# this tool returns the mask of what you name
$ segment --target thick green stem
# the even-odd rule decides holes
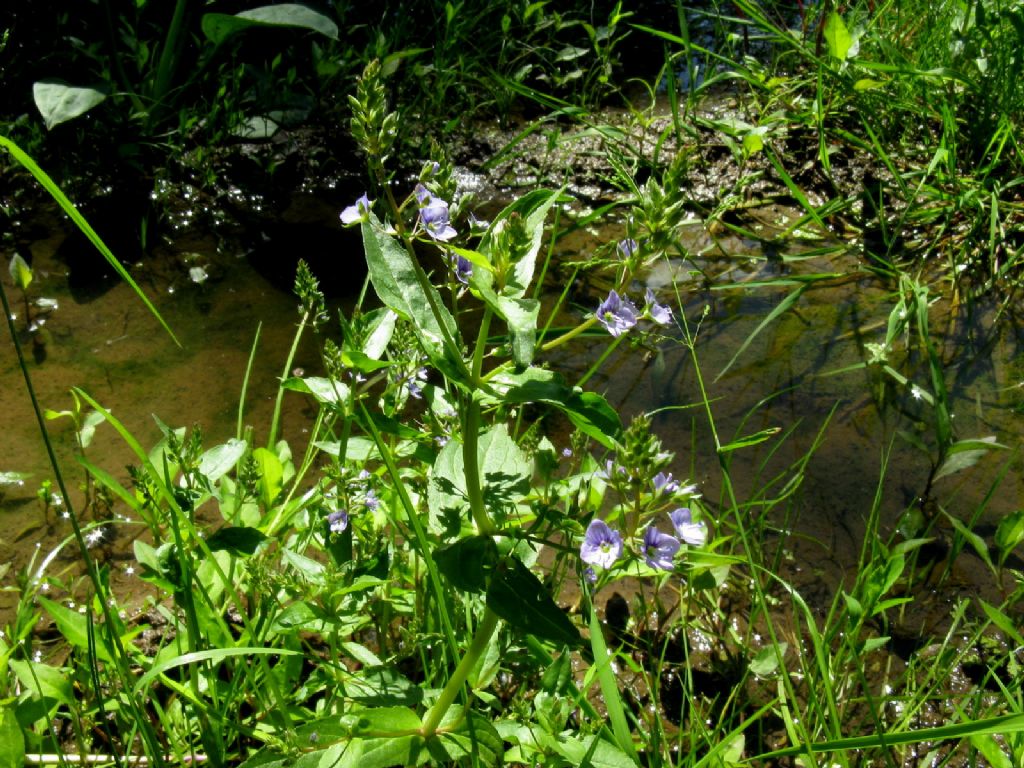
[[[479,436],[481,424],[481,406],[475,395],[476,386],[480,380],[487,337],[493,313],[490,308],[486,308],[482,319],[474,352],[471,374],[475,391],[469,395],[464,412],[463,435],[463,460],[467,492],[472,516],[480,534],[491,535],[497,533],[497,529],[487,512],[484,504],[479,462]]]
[[[428,711],[420,733],[428,738],[436,734],[439,725],[448,710],[455,700],[468,676],[486,649],[497,626],[498,617],[488,606],[483,614],[471,644],[432,708]]]

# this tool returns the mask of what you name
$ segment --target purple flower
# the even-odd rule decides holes
[[[366,491],[364,502],[368,510],[372,511],[376,511],[380,504],[380,500],[372,488]]]
[[[618,532],[611,529],[605,522],[595,519],[588,526],[580,551],[580,556],[583,561],[591,565],[596,565],[606,569],[612,567],[623,551],[622,537]]]
[[[707,530],[705,524],[693,522],[691,511],[687,508],[679,508],[669,514],[670,519],[676,532],[683,541],[692,546],[701,546],[705,544],[707,537]]]
[[[454,237],[457,233],[450,225],[449,216],[449,206],[446,201],[436,198],[421,184],[416,185],[414,192],[420,207],[420,222],[425,232],[434,240],[447,241]]]
[[[653,479],[653,485],[656,494],[671,494],[676,492],[679,488],[679,483],[673,479],[672,473],[659,472]]]
[[[332,533],[339,534],[344,532],[348,526],[349,518],[348,514],[343,510],[338,510],[329,514],[327,520],[329,525],[329,529]]]
[[[669,325],[672,321],[673,317],[671,309],[665,305],[657,304],[653,291],[648,287],[645,294],[645,301],[647,305],[645,308],[645,312],[652,321],[660,325]]]
[[[409,378],[406,383],[408,394],[416,399],[422,399],[422,386],[427,382],[428,376],[428,372],[426,368],[419,368],[414,375]]]
[[[570,458],[573,456],[573,452],[571,448],[566,447],[562,449],[562,456],[566,458]]]
[[[608,459],[605,464],[605,469],[598,474],[605,480],[612,480],[614,475],[626,475],[626,469],[615,464],[614,460]]]
[[[671,535],[661,533],[655,526],[651,525],[646,529],[643,540],[643,553],[646,563],[653,568],[668,570],[673,570],[674,566],[673,559],[680,547],[680,541]]]
[[[471,262],[461,255],[455,255],[452,260],[452,266],[456,279],[460,282],[467,285],[469,280],[473,273],[473,268]]]
[[[340,217],[343,224],[348,225],[367,220],[372,204],[365,193],[353,204],[347,207],[341,212]]]
[[[617,245],[617,249],[623,258],[627,259],[635,253],[639,246],[636,240],[630,238],[621,240]]]
[[[597,317],[611,335],[617,337],[637,324],[637,310],[634,304],[627,298],[621,298],[615,290],[611,290],[606,300],[600,304],[596,312]]]

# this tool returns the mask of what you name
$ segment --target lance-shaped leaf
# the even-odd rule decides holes
[[[621,438],[622,426],[618,412],[599,394],[569,387],[557,373],[544,369],[532,367],[518,373],[503,373],[490,382],[504,404],[531,403],[546,403],[561,409],[578,429],[606,447],[614,448],[617,441]]]
[[[433,365],[455,382],[464,382],[466,378],[457,325],[434,286],[418,278],[415,266],[408,252],[390,235],[384,231],[379,221],[371,212],[368,220],[362,223],[361,228],[370,279],[376,293],[383,303],[399,315],[410,321],[423,349]]]
[[[560,645],[575,646],[581,644],[581,637],[578,630],[554,601],[539,579],[521,562],[516,557],[510,557],[497,565],[493,573],[487,590],[486,601],[489,608],[513,628]]]
[[[529,240],[529,246],[523,254],[519,254],[504,287],[500,292],[504,296],[511,298],[522,298],[526,293],[533,278],[537,257],[543,237],[545,219],[551,207],[561,194],[561,191],[536,190],[523,196],[505,208],[495,219],[487,233],[483,237],[480,246],[481,252],[488,254],[493,245],[497,225],[515,213],[524,219],[525,230]]]

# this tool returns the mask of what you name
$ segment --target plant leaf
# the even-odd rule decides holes
[[[486,601],[488,607],[515,629],[532,634],[539,638],[561,645],[578,646],[582,641],[578,630],[554,601],[539,579],[517,558],[509,557],[496,566],[487,590]]]
[[[55,126],[79,116],[106,99],[107,93],[97,88],[72,86],[60,80],[47,79],[35,82],[33,86],[33,96],[35,104],[44,120],[47,129],[51,130]]]
[[[247,448],[246,440],[231,438],[225,443],[210,449],[201,456],[196,470],[212,484],[233,468],[238,461],[244,454]]]
[[[0,768],[22,768],[25,764],[25,745],[23,732],[12,706],[0,706]]]
[[[235,33],[254,27],[300,28],[316,32],[335,40],[339,39],[338,27],[330,18],[304,5],[285,3],[280,5],[263,6],[238,13],[234,15],[219,13],[204,14],[201,23],[202,30],[208,39],[218,45]]]
[[[370,279],[376,293],[383,303],[401,316],[410,321],[424,351],[433,364],[454,383],[466,383],[465,365],[462,359],[458,327],[433,284],[422,284],[417,277],[416,269],[408,253],[391,235],[384,231],[378,219],[371,213],[368,221],[362,222],[361,229]]]
[[[236,555],[252,555],[263,541],[267,540],[268,537],[256,528],[240,526],[226,526],[221,528],[209,537],[207,544],[212,552],[224,550]]]
[[[32,271],[23,257],[16,252],[11,259],[9,266],[9,271],[13,281],[22,291],[26,290],[32,281],[33,277]]]
[[[834,11],[829,15],[824,28],[824,35],[830,55],[841,61],[846,61],[853,44],[853,40],[839,12]]]
[[[25,690],[60,703],[70,707],[75,705],[75,696],[71,681],[62,669],[38,662],[10,659],[8,663],[10,669],[15,673]]]
[[[482,592],[486,590],[489,576],[498,560],[498,550],[492,536],[479,535],[462,539],[449,546],[434,551],[434,559],[440,571],[457,589],[468,592]]]

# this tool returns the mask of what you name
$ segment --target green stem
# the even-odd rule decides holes
[[[479,532],[485,535],[493,535],[497,533],[497,528],[487,513],[484,503],[479,461],[479,437],[481,422],[481,408],[479,400],[471,393],[465,406],[463,432],[463,459],[467,493],[469,499],[471,514]],[[480,380],[486,343],[493,312],[488,306],[484,312],[475,347],[471,373],[474,393]]]
[[[486,649],[497,626],[498,616],[488,607],[484,612],[470,646],[434,704],[428,712],[420,732],[426,739],[436,734],[439,725],[447,711],[455,700],[468,676]]]
[[[552,340],[541,345],[540,350],[546,352],[572,340],[593,326],[598,320],[596,316],[591,316],[575,328],[560,336]]]

